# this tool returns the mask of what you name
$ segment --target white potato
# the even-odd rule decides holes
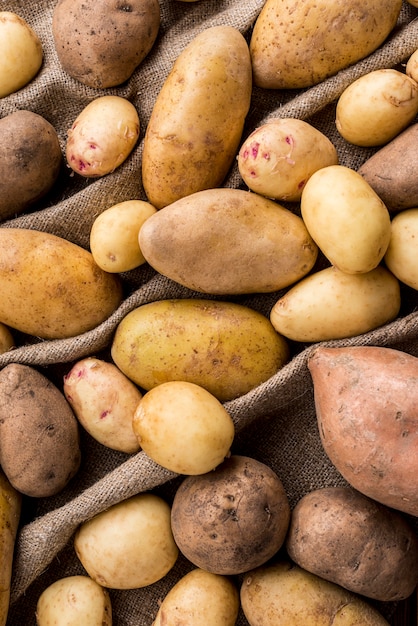
[[[36,75],[40,69],[43,61],[43,53],[42,44],[37,34],[23,18],[11,11],[0,11],[0,99],[19,90],[30,82]]]
[[[79,422],[92,437],[107,447],[127,453],[137,452],[140,448],[132,424],[133,416],[142,394],[132,381],[128,378],[112,363],[93,357],[88,357],[77,362],[64,378],[63,391]]]
[[[405,210],[399,213],[392,219],[391,230],[391,238],[384,260],[389,269],[400,281],[418,291],[418,207]]]
[[[228,454],[234,437],[234,425],[231,417],[218,399],[200,385],[186,381],[170,381],[156,386],[144,395],[135,412],[132,425],[142,448],[153,460],[173,472],[190,475],[202,474],[212,470],[223,461]]]
[[[40,595],[37,603],[36,614],[37,626],[87,626],[112,626],[112,609],[110,597],[107,590],[87,576],[81,575],[75,575],[58,579],[46,588]]]
[[[112,172],[124,162],[133,149],[139,137],[140,121],[136,108],[129,100],[120,96],[107,95],[95,98],[81,111],[68,131],[68,136],[66,146],[66,157],[69,167],[79,174],[85,177],[100,177]]]
[[[411,77],[395,69],[378,69],[363,75],[348,86],[341,95],[337,103],[336,112],[336,128],[345,140],[352,144],[365,147],[384,145],[396,136],[410,124],[418,112],[418,85]]]
[[[178,556],[178,549],[174,541],[171,529],[171,508],[161,497],[150,493],[140,493],[112,506],[80,525],[73,540],[77,556],[90,577],[102,586],[113,589],[131,589],[144,587],[150,585],[164,577],[174,565]]]

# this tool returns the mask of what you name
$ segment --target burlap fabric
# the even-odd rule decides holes
[[[104,93],[124,96],[135,104],[141,120],[141,141],[127,161],[113,173],[95,181],[83,180],[64,168],[52,193],[30,212],[1,224],[4,228],[15,226],[51,232],[88,248],[90,227],[96,215],[117,202],[134,198],[145,199],[140,174],[143,135],[156,97],[178,54],[200,31],[213,25],[226,24],[234,26],[249,38],[252,26],[263,5],[263,0],[202,0],[196,3],[161,0],[161,29],[153,50],[128,82],[120,87],[103,91],[82,86],[62,71],[55,52],[51,29],[54,0],[1,0],[0,9],[17,12],[35,29],[44,44],[44,63],[39,75],[24,89],[0,101],[1,117],[18,109],[28,109],[44,116],[56,128],[64,151],[67,130],[77,115],[88,102]],[[7,626],[35,626],[35,606],[40,593],[48,584],[63,576],[84,572],[74,553],[72,542],[73,533],[80,523],[111,505],[139,492],[152,489],[170,502],[181,478],[150,461],[142,452],[130,456],[103,448],[82,431],[82,467],[69,486],[58,496],[37,501],[24,499],[21,528],[17,540],[10,613]],[[281,477],[292,507],[304,493],[316,488],[345,483],[322,452],[317,430],[311,381],[306,365],[308,355],[315,346],[293,344],[291,361],[267,382],[246,395],[225,405],[235,421],[237,433],[232,452],[253,456],[271,466]],[[335,130],[335,102],[345,87],[358,77],[372,69],[400,66],[418,47],[418,11],[405,2],[396,29],[384,45],[368,58],[311,89],[288,92],[254,89],[251,109],[247,118],[245,135],[270,117],[297,117],[309,121],[329,136],[338,150],[340,163],[356,169],[371,155],[372,149],[356,148],[345,143]],[[61,387],[63,376],[77,359],[91,354],[110,359],[108,351],[114,330],[126,313],[141,304],[169,297],[193,297],[197,295],[156,274],[147,265],[124,275],[125,300],[107,321],[94,330],[69,340],[48,341],[21,336],[19,348],[0,356],[0,368],[13,361],[35,366]],[[173,570],[161,581],[144,589],[128,591],[111,591],[115,626],[151,626],[160,601],[174,582],[192,567],[181,555]],[[328,345],[378,345],[396,347],[418,356],[418,293],[402,286],[402,307],[399,319],[384,327],[353,339],[333,342]],[[268,314],[279,293],[233,299]],[[244,188],[235,164],[225,182],[225,186]],[[389,618],[394,605],[385,604],[378,607]],[[244,616],[240,613],[238,626],[247,625]]]

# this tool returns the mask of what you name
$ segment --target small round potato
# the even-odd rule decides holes
[[[85,177],[100,177],[112,172],[125,161],[133,149],[139,137],[140,127],[140,122],[138,114],[133,104],[124,97],[108,95],[98,97],[89,103],[80,113],[69,130],[66,148],[66,156],[69,167],[79,174]]]
[[[164,577],[174,565],[178,556],[178,549],[173,538],[170,522],[170,506],[159,496],[149,493],[140,493],[114,505],[81,524],[76,533],[74,543],[77,556],[90,577],[102,586],[113,589],[132,589],[148,586]]]
[[[108,591],[87,576],[81,575],[75,575],[56,580],[41,593],[37,602],[36,615],[37,626],[93,626],[112,626],[112,609],[110,597]]]
[[[235,626],[239,609],[239,596],[238,591],[233,582],[227,577],[211,573],[201,569],[197,568],[184,575],[170,590],[163,600],[158,611],[156,618],[151,626],[165,626],[169,624],[187,624],[194,625],[201,624],[207,626]]]
[[[379,146],[387,143],[396,136],[409,125],[418,113],[418,84],[410,77],[404,73],[394,69],[377,69],[362,76],[349,85],[340,96],[336,109],[336,125],[337,129],[344,139],[352,144],[364,147]]]
[[[293,118],[271,119],[252,132],[242,145],[238,155],[238,165],[240,173],[244,181],[251,190],[264,196],[277,200],[298,201],[301,196],[303,188],[311,175],[320,168],[338,163],[338,157],[336,149],[327,136],[305,121]]]
[[[147,392],[137,406],[133,419],[133,429],[144,452],[151,458],[165,468],[177,473],[189,475],[203,474],[212,470],[222,462],[229,453],[234,436],[234,423],[220,401],[202,387],[193,383],[184,381],[172,381],[159,385]]]
[[[172,507],[171,522],[174,538],[182,554],[198,567],[213,573],[223,575],[235,575],[249,570],[266,562],[280,549],[284,542],[290,519],[290,508],[287,496],[280,478],[270,467],[253,458],[233,454],[213,471],[205,474],[185,478],[175,495]]]
[[[405,210],[399,213],[392,219],[391,228],[391,237],[388,248],[385,255],[384,260],[389,269],[400,281],[418,291],[418,207]]]
[[[40,69],[43,61],[43,53],[42,44],[38,36],[25,20],[13,12],[9,11],[0,11],[0,99],[19,90],[30,82],[36,75]]]
[[[64,378],[63,389],[66,398],[80,423],[91,436],[107,447],[127,453],[133,453],[138,451],[140,447],[132,426],[133,415],[142,396],[138,388],[112,363],[92,357],[88,357],[77,362]]]
[[[139,200],[128,200],[112,206],[104,211],[94,220],[90,234],[90,249],[96,263],[104,270],[111,273],[118,273],[131,270],[146,262],[141,250],[138,237],[140,228],[147,218],[157,211],[150,203]]]

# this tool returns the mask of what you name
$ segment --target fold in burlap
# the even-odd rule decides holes
[[[140,173],[143,135],[156,97],[178,54],[203,28],[226,23],[237,28],[249,39],[251,28],[264,2],[260,0],[183,3],[176,0],[161,0],[161,29],[153,50],[127,83],[118,88],[102,90],[88,88],[73,80],[62,71],[56,55],[51,32],[51,19],[55,2],[50,0],[28,3],[24,0],[11,0],[1,9],[14,11],[28,21],[42,39],[45,63],[36,79],[22,90],[0,101],[2,117],[17,109],[28,109],[41,114],[55,126],[64,151],[67,130],[87,102],[104,93],[121,95],[134,102],[141,120],[141,136],[139,144],[125,163],[112,174],[93,181],[81,179],[64,167],[57,184],[49,195],[29,212],[6,222],[1,226],[38,229],[53,233],[88,248],[91,225],[98,214],[117,202],[134,198],[145,199]],[[73,533],[80,523],[111,505],[139,492],[152,489],[170,501],[181,478],[155,464],[143,452],[130,456],[108,450],[81,432],[83,463],[79,473],[63,492],[54,497],[36,501],[25,499],[21,527],[16,546],[11,608],[8,625],[35,625],[35,606],[40,593],[48,584],[65,575],[84,572],[75,555],[72,544]],[[314,346],[293,344],[291,361],[269,380],[244,396],[225,405],[234,420],[237,433],[232,451],[255,457],[271,466],[281,478],[292,506],[311,489],[345,483],[325,456],[318,436],[310,375],[307,368],[307,359]],[[401,66],[418,47],[418,11],[405,2],[396,28],[385,44],[367,58],[310,89],[293,91],[268,91],[255,88],[244,134],[272,117],[296,117],[308,120],[330,137],[338,151],[340,163],[357,169],[374,150],[349,146],[335,130],[335,102],[347,85],[372,69]],[[166,298],[199,296],[144,267],[122,275],[126,298],[111,317],[94,330],[68,340],[45,341],[22,336],[22,344],[13,351],[0,356],[0,368],[11,362],[24,363],[38,368],[59,385],[74,361],[88,355],[102,355],[106,359],[116,325],[129,311],[145,303]],[[181,555],[173,570],[161,581],[144,589],[128,591],[111,591],[115,626],[150,626],[158,608],[158,603],[176,580],[192,566]],[[382,345],[396,347],[418,356],[418,294],[403,286],[400,318],[384,327],[352,339],[327,343],[331,345]],[[279,294],[233,298],[267,315]],[[235,163],[224,184],[230,187],[243,187]],[[378,606],[388,617],[394,605]],[[245,618],[240,613],[238,626],[247,625]]]

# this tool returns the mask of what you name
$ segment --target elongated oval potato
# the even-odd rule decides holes
[[[248,46],[242,34],[232,26],[222,25],[208,28],[196,36],[178,57],[157,98],[145,134],[142,165],[142,180],[149,202],[159,209],[191,193],[221,185],[236,156],[251,98],[252,86],[252,72]]]
[[[275,331],[268,318],[252,309],[239,304],[198,299],[174,299],[158,301],[140,306],[127,314],[117,327],[111,348],[112,358],[121,371],[142,388],[148,390],[162,383],[175,380],[186,381],[201,385],[221,401],[227,401],[244,394],[265,381],[287,362],[289,354],[287,342]]]
[[[34,230],[13,228],[1,228],[0,234],[0,321],[10,327],[25,333],[47,339],[55,339],[75,336],[93,328],[105,320],[120,304],[122,297],[122,289],[120,281],[116,275],[106,273],[97,266],[90,252],[73,243],[52,234]]]
[[[262,9],[255,24],[250,43],[250,49],[255,84],[260,87],[270,89],[288,89],[310,87],[365,57],[378,48],[384,41],[396,24],[402,5],[402,0],[349,0],[345,2],[338,0],[318,0],[314,3],[298,2],[291,0],[267,0]]]
[[[383,258],[390,241],[391,231],[390,215],[382,200],[360,174],[348,167],[340,165],[332,165],[316,171],[310,178],[303,189],[301,200],[301,215],[308,230],[313,239],[330,262],[341,270],[352,274],[368,272],[376,267]]]
[[[323,346],[316,349],[308,360],[308,367],[312,377],[319,432],[324,450],[335,467],[350,485],[365,495],[385,505],[411,515],[418,516],[418,495],[416,487],[416,477],[418,473],[418,419],[416,410],[418,399],[418,358],[402,351],[380,346],[359,346],[327,348]]]
[[[418,207],[402,211],[393,217],[391,224],[391,237],[389,245],[384,258],[385,263],[388,268],[400,281],[418,291]]]
[[[140,229],[139,240],[142,253],[150,265],[160,273],[193,290],[209,294],[244,294],[276,291],[294,283],[309,272],[316,261],[318,249],[301,218],[282,206],[260,195],[237,189],[222,188],[202,191],[181,199],[152,215]]]
[[[0,626],[6,626],[9,610],[11,585],[15,544],[21,514],[22,496],[19,491],[14,488],[2,470],[0,470]]]
[[[270,313],[271,322],[277,332],[292,340],[314,342],[351,337],[373,330],[394,319],[400,310],[400,288],[398,280],[385,267],[379,266],[369,272],[362,274],[347,274],[334,267],[328,267],[305,278],[286,292],[275,304]]]
[[[208,572],[197,567],[184,575],[169,591],[162,601],[152,626],[163,626],[167,624],[205,624],[205,626],[235,626],[238,617],[239,605],[239,597],[237,588],[229,577]]]

